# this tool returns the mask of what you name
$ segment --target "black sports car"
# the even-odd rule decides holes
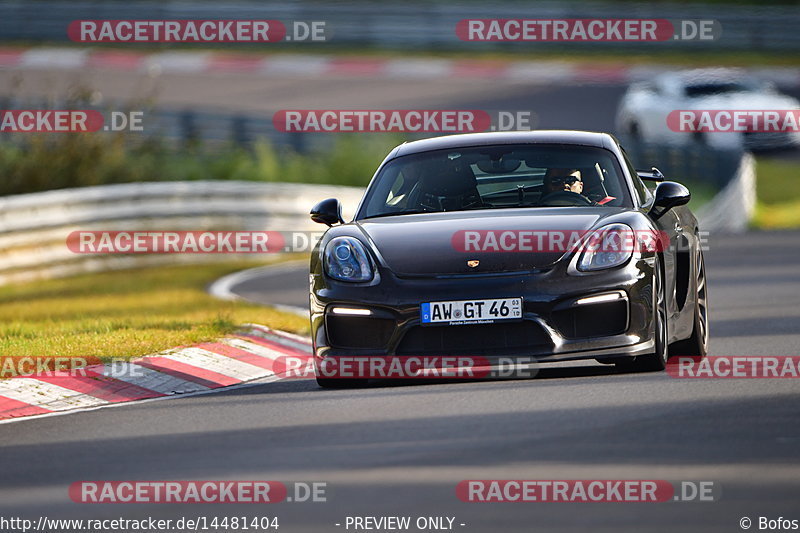
[[[352,386],[364,380],[328,376],[321,368],[339,358],[436,357],[471,356],[491,362],[508,357],[532,357],[537,363],[591,358],[634,370],[663,370],[670,354],[705,356],[708,343],[708,315],[704,265],[696,218],[686,206],[691,193],[679,183],[665,181],[659,170],[636,171],[616,139],[609,134],[574,131],[534,131],[454,135],[405,143],[395,148],[378,168],[351,222],[344,223],[337,199],[324,200],[312,209],[311,219],[330,226],[312,254],[310,269],[310,310],[317,381],[323,386]],[[642,180],[659,182],[652,193]]]

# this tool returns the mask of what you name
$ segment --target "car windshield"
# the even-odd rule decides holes
[[[719,94],[745,92],[752,92],[761,89],[756,82],[738,82],[730,81],[728,82],[713,82],[695,83],[685,86],[685,92],[687,97],[692,98],[704,97]]]
[[[399,157],[387,163],[371,183],[357,219],[396,215],[480,209],[601,206],[608,207],[631,207],[631,200],[625,178],[613,153],[601,148],[572,145],[533,145],[527,144],[468,147],[426,152]]]

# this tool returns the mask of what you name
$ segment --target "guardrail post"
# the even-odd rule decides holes
[[[234,115],[231,120],[231,138],[234,143],[239,146],[246,146],[250,141],[250,136],[248,130],[248,121],[247,117],[240,115]]]
[[[185,146],[190,146],[195,144],[199,141],[200,137],[196,123],[196,117],[194,113],[190,111],[183,111],[179,117],[179,124],[180,138]]]

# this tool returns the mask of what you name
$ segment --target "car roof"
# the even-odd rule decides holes
[[[608,148],[613,142],[612,137],[606,133],[568,130],[538,130],[532,131],[495,132],[475,133],[442,136],[405,143],[397,147],[391,157],[397,157],[417,153],[445,149],[463,148],[477,146],[511,144],[569,144],[600,147]]]

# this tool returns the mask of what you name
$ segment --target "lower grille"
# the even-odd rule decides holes
[[[553,312],[553,323],[563,336],[569,339],[605,336],[620,334],[627,330],[628,320],[628,301],[622,299],[616,301],[577,306]]]
[[[451,326],[412,327],[404,336],[396,351],[396,355],[430,355],[457,356],[484,355],[489,356],[505,351],[523,351],[527,348],[532,348],[550,345],[550,338],[537,323],[527,321],[501,323]]]
[[[395,327],[395,322],[389,319],[328,315],[326,319],[326,331],[330,347],[343,348],[368,349],[386,349],[387,345]]]

